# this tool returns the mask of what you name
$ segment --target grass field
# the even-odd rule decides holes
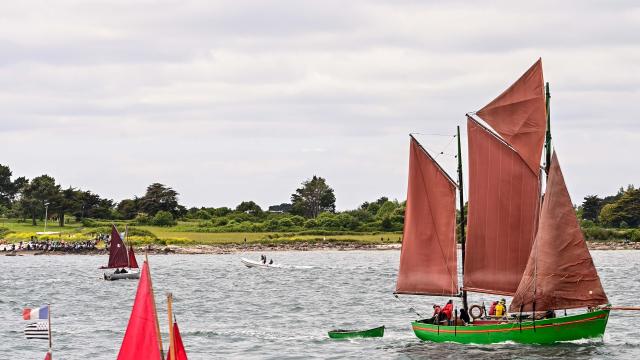
[[[251,233],[213,233],[180,231],[180,227],[136,226],[135,228],[149,231],[159,239],[132,239],[134,243],[145,243],[156,242],[162,244],[189,245],[210,245],[243,244],[246,238],[247,244],[275,244],[295,242],[345,242],[369,244],[399,243],[401,235],[397,233],[368,233],[345,235],[302,235],[294,233],[273,232]],[[37,226],[32,226],[30,221],[24,222],[10,221],[6,219],[0,219],[0,227],[7,228],[10,233],[7,237],[8,241],[27,240],[32,236],[36,236],[36,232],[44,232],[44,222],[38,222]],[[61,232],[65,241],[80,241],[88,239],[91,232],[95,231],[94,228],[83,228],[80,223],[72,223],[60,228],[56,222],[48,222],[46,231]]]

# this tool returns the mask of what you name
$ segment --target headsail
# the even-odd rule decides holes
[[[129,263],[128,267],[131,268],[138,268],[139,266],[136,259],[133,246],[131,245],[129,245],[128,255]]]
[[[129,263],[127,249],[118,232],[115,226],[116,225],[112,225],[111,238],[109,252],[109,257],[108,264],[107,268],[112,268],[127,267]]]
[[[131,314],[118,356],[116,360],[157,360],[162,358],[158,341],[159,336],[155,308],[148,263],[144,261],[136,295]]]
[[[447,295],[454,295],[458,293],[457,269],[457,257],[455,233],[455,193],[456,185],[412,136],[410,150],[408,193],[405,214],[404,230],[396,292],[402,294]]]
[[[170,359],[172,352],[171,345],[169,348],[167,355],[167,360],[188,360],[185,348],[184,347],[179,330],[177,322],[174,321],[173,325],[173,329],[175,349],[175,359]]]
[[[550,310],[576,308],[600,305],[608,303],[608,299],[604,291],[591,257],[578,222],[555,152],[554,152],[550,167],[546,192],[541,213],[538,231],[531,255],[521,282],[510,306],[510,312],[533,311],[535,302],[535,310]]]
[[[538,172],[546,128],[546,110],[544,92],[544,83],[541,58],[530,68],[512,85],[499,96],[476,113],[486,122],[517,151],[533,172]]]
[[[530,169],[518,153],[473,119],[468,118],[469,159],[469,185],[468,232],[467,236],[464,278],[464,289],[472,291],[508,295],[515,293],[527,263],[536,231],[539,206],[539,176]]]

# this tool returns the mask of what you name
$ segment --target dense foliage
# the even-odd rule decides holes
[[[224,207],[194,207],[187,209],[179,203],[179,193],[170,187],[159,183],[150,184],[142,196],[115,202],[88,191],[71,187],[62,188],[52,176],[43,175],[30,179],[20,177],[13,179],[10,168],[0,164],[0,216],[7,218],[16,218],[36,224],[47,216],[50,221],[57,220],[62,227],[70,215],[87,227],[106,226],[114,221],[124,221],[133,225],[173,226],[176,231],[203,232],[284,232],[307,233],[311,235],[364,232],[401,232],[403,227],[405,203],[383,197],[371,202],[365,202],[353,210],[335,212],[335,192],[322,177],[315,176],[305,181],[291,195],[291,202],[269,206],[266,211],[253,201],[243,201],[234,208]],[[588,240],[620,239],[640,242],[640,194],[640,190],[630,185],[614,195],[601,198],[594,195],[587,196],[576,211]]]

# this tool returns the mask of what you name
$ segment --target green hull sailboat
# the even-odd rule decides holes
[[[413,330],[418,338],[425,341],[438,342],[454,342],[468,344],[487,344],[503,342],[512,342],[528,344],[550,344],[563,341],[571,341],[583,339],[600,339],[604,334],[610,310],[599,310],[577,315],[534,321],[512,321],[507,323],[487,325],[459,326],[442,326],[417,322],[412,323]]]
[[[411,135],[408,185],[403,242],[395,294],[460,297],[459,312],[451,299],[442,310],[435,305],[433,318],[413,322],[412,327],[417,337],[424,341],[484,344],[507,342],[531,344],[549,344],[557,342],[602,338],[608,321],[610,306],[581,231],[556,155],[551,149],[548,84],[544,86],[541,60],[538,60],[517,82],[479,111],[467,114],[467,129],[469,156],[469,192],[468,215],[464,204],[460,128],[457,133],[458,147],[458,182],[454,181],[416,139]],[[505,301],[499,307],[501,312],[484,314],[484,306],[473,305],[481,311],[470,318],[467,296],[468,291],[512,298],[507,315]],[[462,247],[462,278],[458,280],[456,227]],[[566,316],[566,309],[584,309],[583,313]],[[456,193],[458,193],[460,222],[456,223]],[[564,316],[557,317],[556,310],[565,310]],[[544,166],[539,165],[545,148]]]

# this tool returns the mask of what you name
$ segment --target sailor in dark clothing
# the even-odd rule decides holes
[[[273,264],[273,259],[270,259],[269,263],[270,265]]]

